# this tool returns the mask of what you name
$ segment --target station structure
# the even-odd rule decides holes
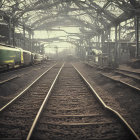
[[[25,140],[36,139],[41,140],[46,139],[55,140],[86,140],[90,139],[99,140],[140,140],[140,47],[140,0],[0,0],[0,139],[27,139]]]
[[[42,42],[50,43],[57,42],[67,42],[71,43],[75,45],[77,54],[81,59],[85,59],[85,54],[93,48],[102,50],[110,56],[111,56],[113,52],[115,63],[120,63],[126,61],[131,58],[138,59],[140,55],[140,0],[46,0],[4,0],[0,2],[0,42],[2,43],[20,47],[31,52],[44,53],[44,45]],[[62,36],[57,34],[57,36],[51,38],[46,36],[46,38],[38,39],[33,36],[36,31],[65,31],[66,36]],[[62,27],[77,27],[80,31],[76,33],[74,32],[66,32]]]

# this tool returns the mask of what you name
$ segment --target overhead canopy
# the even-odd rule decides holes
[[[50,30],[54,30],[54,28],[63,26],[70,27],[78,27],[80,31],[79,35],[75,33],[75,36],[79,36],[81,39],[84,38],[90,38],[103,32],[103,30],[106,30],[112,26],[135,16],[140,14],[140,4],[139,0],[4,0],[4,1],[0,3],[0,5],[1,15],[5,14],[11,18],[15,23],[16,26],[20,25],[25,24],[26,27],[31,29],[34,30],[45,30],[49,31]],[[63,39],[57,38],[58,40],[62,40]]]

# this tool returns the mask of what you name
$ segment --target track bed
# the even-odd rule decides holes
[[[128,131],[120,121],[103,108],[92,93],[87,86],[80,77],[74,68],[70,64],[66,64],[62,70],[60,74],[59,78],[57,82],[46,106],[38,122],[32,135],[31,139],[91,139],[98,140],[96,139],[109,140],[115,139],[121,140],[125,140],[134,139],[129,133]]]
[[[5,139],[25,139],[27,136],[28,132],[35,117],[37,112],[51,85],[53,80],[55,77],[60,67],[60,65],[57,65],[47,73],[36,83],[21,97],[12,104],[2,112],[0,112],[0,139],[4,138]]]

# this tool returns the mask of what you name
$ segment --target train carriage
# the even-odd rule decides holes
[[[42,62],[43,60],[43,55],[42,55],[35,53],[34,56],[34,64],[38,64]]]
[[[0,44],[0,70],[4,70],[12,68],[15,68],[21,66],[27,66],[33,64],[38,64],[42,62],[43,62],[44,58],[43,55],[42,55],[35,53],[31,53],[30,51],[24,50],[21,48],[13,47],[9,45]]]
[[[30,51],[22,50],[21,51],[21,57],[23,57],[23,64],[24,66],[32,64],[32,53]]]
[[[13,68],[20,65],[21,63],[21,53],[20,49],[16,48],[8,47],[1,44],[0,45],[0,68],[3,68],[4,67],[8,69],[9,68]]]

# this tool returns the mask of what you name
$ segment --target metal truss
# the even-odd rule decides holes
[[[11,18],[14,23],[14,25],[18,26],[23,24],[27,28],[31,29],[32,30],[50,30],[57,26],[79,26],[81,33],[79,33],[82,41],[83,38],[88,39],[93,37],[96,35],[100,34],[104,31],[105,31],[111,27],[120,23],[121,22],[140,14],[140,2],[136,0],[84,0],[86,1],[80,0],[4,0],[0,2],[0,15],[6,14],[9,18]],[[58,38],[56,39],[61,41],[63,41]],[[78,34],[75,34],[76,37]]]

